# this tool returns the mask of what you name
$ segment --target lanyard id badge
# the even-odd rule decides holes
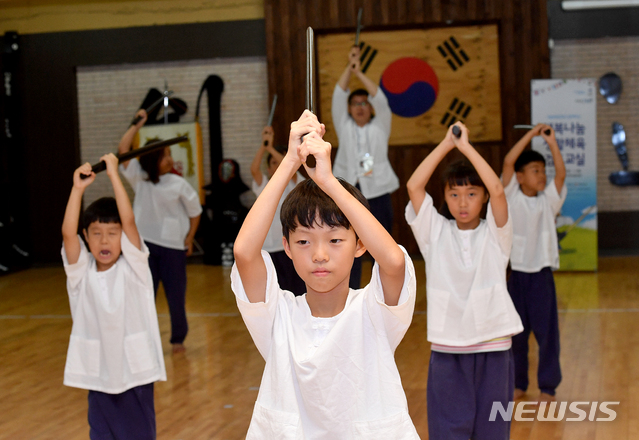
[[[374,162],[374,157],[368,153],[362,153],[358,159],[358,177],[372,176],[373,172]]]

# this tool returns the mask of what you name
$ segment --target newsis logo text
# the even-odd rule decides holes
[[[489,417],[489,421],[496,421],[498,416],[505,421],[510,421],[514,418],[515,421],[535,421],[535,412],[537,421],[558,421],[577,422],[585,420],[603,422],[615,420],[617,415],[616,411],[608,407],[615,405],[619,405],[620,402],[596,402],[579,401],[571,403],[563,402],[519,402],[515,409],[515,402],[510,402],[505,409],[501,402],[494,402]],[[545,410],[548,405],[548,411]]]

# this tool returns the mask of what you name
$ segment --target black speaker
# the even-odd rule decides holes
[[[0,138],[0,275],[28,267],[30,263],[30,256],[26,236],[26,221],[25,210],[20,207],[26,206],[26,187],[24,183],[24,177],[16,179],[24,168],[24,155],[20,132],[20,92],[19,81],[17,77],[20,47],[19,35],[15,32],[6,32],[2,38],[2,44],[3,48],[1,61],[2,69],[2,92],[0,104],[0,112],[3,125],[2,134]]]

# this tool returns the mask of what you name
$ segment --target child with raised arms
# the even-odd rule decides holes
[[[166,379],[166,375],[153,292],[153,282],[148,263],[149,252],[138,232],[129,199],[118,174],[118,158],[110,153],[101,158],[107,165],[106,172],[113,186],[115,198],[106,197],[93,202],[83,214],[83,233],[89,247],[88,251],[78,234],[78,228],[83,192],[96,179],[89,162],[81,166],[74,172],[73,185],[66,209],[62,229],[63,241],[62,256],[67,277],[67,286],[73,323],[64,374],[64,385],[88,390],[88,417],[91,439],[150,440],[156,438],[153,382]],[[90,177],[82,180],[82,174]]]
[[[497,402],[505,409],[512,399],[514,369],[511,349],[511,336],[522,331],[522,324],[506,289],[506,273],[512,241],[512,226],[503,187],[497,175],[468,141],[468,129],[459,121],[460,137],[455,136],[451,125],[445,137],[417,168],[407,183],[410,201],[405,213],[426,263],[427,287],[427,334],[432,347],[428,374],[427,397],[429,439],[465,439],[508,440],[511,422],[502,420],[489,421],[492,405]],[[426,186],[439,163],[455,146],[468,160],[451,164],[444,174],[444,201],[450,216],[446,217],[438,213],[431,197],[426,191]],[[486,219],[481,219],[481,213],[490,196]]]
[[[239,309],[251,335],[266,364],[247,439],[417,439],[418,435],[408,414],[406,398],[394,359],[394,352],[411,323],[415,298],[415,281],[413,265],[405,250],[399,246],[366,207],[365,199],[353,186],[334,177],[331,170],[330,144],[323,141],[324,127],[311,112],[306,111],[291,127],[288,151],[274,175],[251,209],[235,241],[235,263],[231,278]],[[284,188],[303,162],[310,177],[295,188],[284,201],[281,214],[285,249],[307,287],[307,293],[298,297],[278,287],[270,256],[261,249]],[[367,249],[376,260],[370,284],[359,290],[349,290],[349,275],[353,260]],[[316,168],[310,168],[304,164],[309,153],[316,158]]]
[[[511,259],[512,272],[508,281],[508,289],[517,310],[523,321],[524,331],[513,338],[513,351],[515,363],[515,398],[523,397],[528,387],[528,341],[532,330],[539,345],[538,384],[540,391],[539,400],[554,400],[555,391],[561,380],[560,351],[557,304],[554,280],[552,271],[559,268],[558,240],[556,231],[555,220],[566,198],[567,191],[565,186],[566,168],[553,131],[549,125],[538,124],[519,140],[504,158],[502,180],[513,217],[514,238]],[[547,183],[545,159],[539,152],[525,149],[534,136],[542,136],[550,148],[554,164],[555,177]]]
[[[133,206],[139,231],[150,252],[149,263],[153,277],[155,295],[161,282],[164,288],[170,315],[171,327],[171,341],[173,353],[179,353],[185,350],[183,343],[188,333],[188,325],[186,311],[186,298],[187,282],[186,259],[193,252],[193,242],[200,220],[202,209],[198,193],[183,177],[172,173],[173,163],[169,146],[120,164],[120,170],[136,192]],[[146,111],[140,110],[135,114],[141,118],[137,124],[131,125],[120,141],[118,153],[123,154],[131,149],[133,140],[147,119]]]

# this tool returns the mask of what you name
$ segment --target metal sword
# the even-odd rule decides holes
[[[273,98],[273,100],[268,120],[267,125],[269,127],[271,127],[273,122],[274,114],[276,106],[277,100],[277,94],[275,94]],[[268,141],[264,141],[264,146],[268,146]]]
[[[306,108],[313,113],[316,114],[314,91],[314,30],[309,26],[306,33],[306,104]],[[316,164],[315,158],[311,155],[309,155],[306,160],[306,165],[311,168],[314,168]]]
[[[147,114],[151,112],[156,106],[163,102],[164,99],[167,98],[173,94],[173,91],[169,91],[164,94],[157,100],[152,103],[145,111]],[[141,116],[137,116],[131,121],[131,125],[136,125],[142,118]]]
[[[360,33],[362,27],[361,24],[361,20],[363,11],[363,7],[360,7],[358,12],[357,23],[356,33],[354,46],[359,47],[359,43]],[[355,64],[353,64],[352,68],[355,68]]]
[[[512,127],[515,129],[532,129],[536,127],[534,125],[524,124],[519,124]],[[544,132],[544,134],[549,135],[551,134],[551,130],[550,129],[546,129]]]
[[[359,46],[359,44],[360,32],[362,28],[361,21],[362,17],[363,9],[364,8],[360,7],[358,13],[357,21],[357,25],[355,41],[355,46]]]

